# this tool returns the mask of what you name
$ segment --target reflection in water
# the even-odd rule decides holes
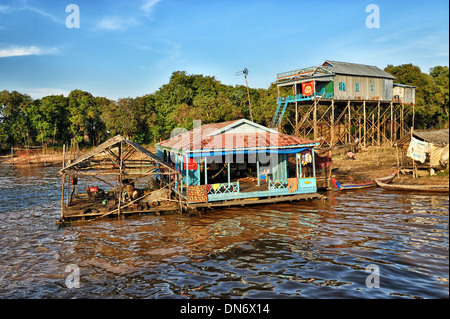
[[[55,225],[59,215],[59,195],[60,183],[56,168],[19,170],[0,165],[0,298],[308,298],[448,298],[448,196],[409,195],[402,193],[391,193],[378,188],[344,193],[329,193],[329,200],[262,206],[233,208],[214,211],[195,217],[174,215],[164,216],[147,216],[119,221],[113,219],[59,228]],[[80,288],[68,289],[65,283],[67,265],[77,265],[80,270]],[[380,288],[367,288],[365,282],[368,275],[365,268],[372,263],[380,268]]]

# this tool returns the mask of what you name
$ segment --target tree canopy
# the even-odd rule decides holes
[[[416,112],[415,127],[424,129],[434,127],[441,122],[448,122],[449,114],[449,68],[445,66],[438,66],[431,68],[429,74],[423,73],[420,68],[411,64],[405,64],[398,66],[388,65],[384,70],[396,77],[395,83],[411,85],[416,86],[416,99],[415,112]]]

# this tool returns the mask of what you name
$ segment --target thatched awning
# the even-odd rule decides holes
[[[123,175],[142,175],[161,174],[165,175],[174,174],[178,174],[178,172],[151,152],[134,142],[127,139],[120,135],[117,135],[101,144],[59,171],[60,174],[99,175],[118,175],[121,167]],[[120,159],[122,155],[122,162]]]

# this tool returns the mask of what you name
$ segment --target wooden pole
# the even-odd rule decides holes
[[[402,102],[401,115],[401,125],[400,134],[400,138],[402,138],[404,134],[404,105]]]
[[[394,140],[394,132],[393,121],[394,123],[393,114],[393,102],[390,103],[391,115],[391,123],[390,127],[391,125],[390,131],[391,129],[391,137],[390,135],[391,141],[391,145],[393,144]]]
[[[364,101],[363,104],[363,129],[364,133],[363,138],[363,147],[366,148],[366,137],[367,133],[366,122],[366,101]]]
[[[204,157],[204,169],[205,185],[207,185],[208,184],[207,179],[207,157]]]
[[[318,140],[317,139],[317,102],[318,101],[314,100],[314,105],[313,122],[313,131],[314,141]]]
[[[64,170],[65,166],[65,144],[63,144],[63,156],[62,167]]]
[[[351,105],[349,100],[347,104],[348,110],[348,143],[351,143]]]
[[[183,211],[181,192],[181,189],[179,179],[180,175],[178,174],[174,175],[176,176],[176,180],[178,196],[179,212],[182,213]]]
[[[231,163],[230,159],[230,155],[228,155],[227,157],[226,155],[227,163],[227,180],[229,185],[231,181],[231,177],[230,168],[231,166],[230,161]]]
[[[374,138],[375,140],[375,113],[372,113],[372,120],[371,127],[371,131],[372,135],[371,133],[372,138],[371,140],[371,144],[373,147],[375,143]]]
[[[244,72],[246,82],[248,97],[249,106],[250,120],[253,122],[252,110],[250,97],[248,85],[247,78],[247,76]]]
[[[61,211],[60,220],[63,221],[64,217],[64,196],[65,180],[65,175],[63,172],[62,177],[62,184],[61,201]]]
[[[70,204],[70,199],[69,195],[70,187],[70,183],[69,183],[67,188],[66,203],[67,208]],[[71,177],[70,173],[69,175],[68,173],[68,179],[70,182]]]
[[[123,152],[122,151],[123,149],[122,140],[119,145],[119,156],[120,160],[119,171],[119,197],[118,210],[117,208],[118,214],[118,219],[120,220],[121,207],[122,195],[122,180],[123,168],[123,164],[122,159],[123,161],[123,155],[122,157]]]
[[[377,124],[377,144],[379,148],[381,146],[380,127],[380,101],[378,101],[378,107]]]
[[[260,186],[260,166],[258,153],[256,153],[256,157],[257,171],[257,185]]]
[[[335,143],[335,126],[334,121],[335,115],[334,102],[334,98],[331,103],[331,137],[331,145],[329,146],[333,147]]]
[[[295,136],[299,136],[298,118],[298,103],[296,98],[295,103],[295,127],[294,134]],[[297,84],[294,84],[294,96],[298,95],[297,94]]]

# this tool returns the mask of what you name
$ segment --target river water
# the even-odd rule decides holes
[[[114,219],[60,227],[55,224],[59,217],[61,181],[56,168],[29,168],[19,169],[0,164],[0,298],[449,298],[449,196],[392,192],[376,188],[345,193],[333,191],[326,194],[329,199],[283,204],[223,209],[192,217],[175,215],[157,216],[146,216],[119,221]]]

